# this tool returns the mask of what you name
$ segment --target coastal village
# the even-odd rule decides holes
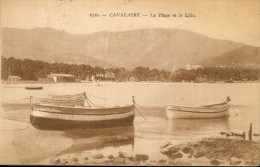
[[[149,82],[196,82],[200,83],[205,82],[211,83],[214,82],[226,82],[230,83],[234,82],[238,82],[255,81],[260,80],[259,68],[251,68],[253,69],[234,67],[227,67],[223,66],[215,67],[205,67],[201,65],[196,65],[188,64],[177,70],[174,67],[172,71],[154,69],[150,69],[146,67],[137,67],[131,70],[128,70],[123,67],[119,68],[112,68],[92,67],[89,65],[83,65],[85,66],[72,64],[73,65],[65,64],[65,65],[57,63],[55,68],[61,68],[52,71],[43,67],[37,69],[36,68],[34,72],[29,69],[25,69],[21,71],[21,67],[12,65],[12,61],[21,62],[21,60],[17,60],[13,58],[9,58],[7,59],[2,57],[2,82],[5,83],[67,83],[72,82],[83,83],[110,82],[138,82],[142,81]],[[29,61],[37,67],[37,62],[30,60],[22,60],[22,62]],[[46,66],[50,66],[51,64],[45,62]],[[28,73],[34,74],[28,78]],[[66,65],[67,70],[61,69]],[[65,73],[71,71],[73,73]],[[44,61],[39,63],[44,64]],[[20,73],[24,70],[23,74]],[[21,63],[20,66],[24,66]],[[45,71],[44,73],[41,71]]]

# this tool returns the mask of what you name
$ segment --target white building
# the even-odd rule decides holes
[[[23,79],[21,77],[17,76],[8,76],[8,81],[13,82],[21,81]]]
[[[195,69],[193,70],[200,69],[198,68],[204,69],[204,67],[200,65],[188,65],[190,64],[186,65],[186,70],[192,70]]]
[[[52,81],[56,83],[57,82],[75,82],[75,76],[70,74],[51,74],[46,77],[54,80]]]

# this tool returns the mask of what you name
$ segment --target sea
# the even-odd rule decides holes
[[[260,134],[260,83],[172,83],[122,82],[117,83],[107,82],[98,83],[71,83],[49,84],[1,84],[0,147],[0,164],[48,164],[47,158],[58,156],[76,156],[83,157],[90,156],[97,153],[103,154],[105,157],[111,155],[117,156],[119,151],[122,151],[132,155],[137,154],[147,154],[152,162],[166,157],[160,151],[160,145],[166,142],[170,142],[174,144],[178,144],[195,141],[209,137],[225,137],[219,132],[240,133],[246,132],[246,139],[248,138],[248,134],[250,123],[252,123],[253,133]],[[63,95],[83,93],[86,92],[87,96],[95,104],[103,106],[109,105],[122,106],[132,103],[132,96],[138,105],[133,126],[111,128],[80,130],[55,131],[35,129],[30,123],[29,116],[31,111],[30,104],[30,96],[46,97],[50,94],[56,94]],[[165,114],[167,104],[186,105],[199,105],[223,102],[228,95],[231,99],[230,103],[229,116],[220,118],[206,119],[177,119],[167,120]],[[24,88],[28,86],[43,86],[43,90],[28,90]],[[253,137],[253,140],[259,140],[260,137]]]

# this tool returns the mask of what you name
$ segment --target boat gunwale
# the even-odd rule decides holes
[[[223,103],[208,104],[196,106],[185,106],[170,104],[167,105],[167,109],[169,107],[181,107],[186,108],[201,109],[209,109],[220,108],[224,107],[229,106],[229,103],[227,102],[221,102]],[[213,105],[211,106],[208,105]]]
[[[209,114],[213,113],[212,114],[224,112],[228,110],[228,108],[223,109],[225,110],[217,111],[210,111],[212,112],[207,111],[195,111],[181,110],[167,109],[168,111],[179,112],[183,112],[198,113]]]
[[[25,89],[42,89],[43,87],[44,86],[41,86],[37,87],[25,87]]]
[[[45,110],[35,110],[33,111],[49,113],[58,114],[62,114],[67,115],[65,114],[70,115],[90,115],[94,116],[95,114],[95,116],[106,115],[114,115],[128,113],[134,111],[132,110],[122,112],[112,113],[84,113],[84,114],[82,113],[78,114],[80,113],[65,112],[52,112]]]
[[[119,107],[121,106],[117,106],[106,108],[107,107],[103,108],[105,107],[99,108],[100,107],[95,108],[87,106],[72,106],[58,105],[42,104],[35,104],[32,106],[37,106],[52,107],[64,108],[73,109],[81,109],[96,110],[100,110],[113,109],[126,108],[130,107],[134,107],[136,105],[134,104],[130,104],[125,106]]]
[[[78,96],[80,97],[69,97],[71,98],[65,97],[61,97],[55,98],[57,97],[53,98],[55,97],[47,97],[41,98],[43,97],[32,96],[31,99],[33,100],[37,100],[41,101],[39,100],[45,101],[43,100],[50,101],[48,100],[56,101],[60,101],[58,100],[62,101],[66,101],[67,99],[67,101],[72,100],[70,101],[75,100],[80,100],[84,99],[85,101],[85,98],[83,97]]]

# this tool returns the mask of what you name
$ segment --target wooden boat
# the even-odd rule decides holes
[[[166,109],[166,115],[167,119],[184,118],[214,118],[221,117],[225,116],[229,114],[229,102],[230,100],[228,96],[227,98],[224,102],[220,103],[203,105],[199,106],[182,106],[172,105],[168,105]]]
[[[85,99],[86,97],[85,91],[84,93],[69,95],[59,95],[49,94],[48,96],[53,99],[80,99],[78,98],[82,99]]]
[[[234,83],[234,81],[232,80],[225,80],[226,83]]]
[[[111,107],[91,106],[79,106],[75,105],[73,106],[54,104],[32,103],[32,112],[30,115],[30,121],[32,125],[36,128],[41,129],[58,130],[81,129],[93,128],[112,127],[133,125],[134,118],[135,114],[134,108],[134,104],[123,106],[122,107],[116,106]],[[90,104],[90,102],[93,104],[87,97],[86,99],[87,103]]]
[[[84,106],[85,100],[85,95],[83,92],[82,94],[68,95],[49,95],[49,97],[45,98],[43,98],[32,96],[30,99],[31,106],[36,105],[42,104],[53,105],[73,106]]]
[[[39,87],[25,87],[25,89],[32,90],[40,90],[44,88],[41,86]]]

